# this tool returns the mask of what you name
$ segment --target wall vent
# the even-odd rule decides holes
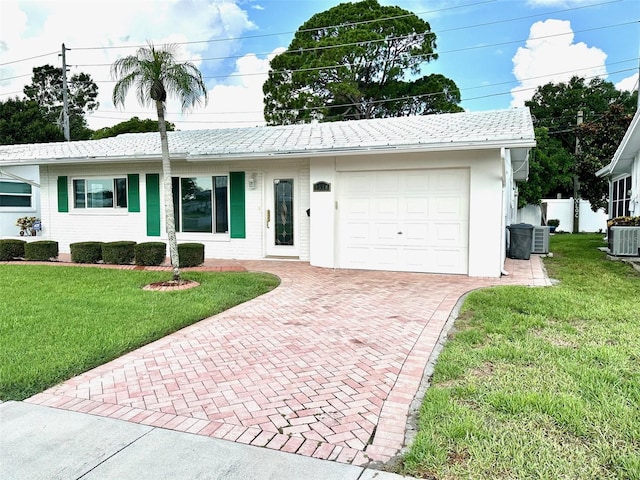
[[[609,233],[609,242],[610,254],[620,256],[637,256],[640,245],[640,227],[622,226],[615,226],[610,228]]]
[[[545,226],[534,226],[533,232],[532,249],[531,253],[540,254],[545,254],[549,253],[549,241],[550,231],[549,227]]]

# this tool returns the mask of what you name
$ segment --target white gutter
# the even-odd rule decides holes
[[[284,151],[260,152],[261,151],[232,153],[228,152],[216,153],[189,154],[186,158],[187,161],[192,162],[218,160],[248,160],[290,157],[306,157],[343,156],[360,155],[370,153],[382,154],[387,153],[406,153],[452,151],[485,150],[503,148],[531,148],[536,146],[535,140],[516,140],[497,144],[488,144],[484,142],[454,143],[405,145],[391,146],[387,145],[379,146],[364,146],[337,148],[313,149],[307,149]]]

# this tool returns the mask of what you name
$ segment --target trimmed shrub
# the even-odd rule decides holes
[[[136,265],[153,266],[161,265],[164,261],[166,257],[166,243],[162,242],[144,242],[135,245],[135,261]]]
[[[97,263],[102,260],[102,248],[103,242],[78,242],[70,244],[71,258],[73,263]]]
[[[180,268],[197,266],[204,263],[204,244],[198,243],[184,243],[178,245],[179,266]]]
[[[58,257],[59,249],[58,242],[49,240],[43,240],[41,241],[27,242],[24,247],[25,253],[25,260],[40,261],[48,261]]]
[[[25,253],[25,246],[26,242],[24,240],[14,239],[4,239],[0,241],[0,261],[10,261],[16,259],[23,258]]]
[[[133,262],[135,254],[135,249],[136,241],[117,241],[115,242],[102,243],[102,259],[104,263],[111,264],[125,265],[130,264]]]

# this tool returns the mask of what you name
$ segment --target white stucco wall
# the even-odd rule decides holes
[[[43,233],[45,237],[59,242],[60,253],[69,253],[69,244],[81,241],[108,241],[131,240],[138,242],[153,241],[167,241],[164,221],[163,204],[161,208],[161,237],[146,235],[146,191],[145,176],[148,172],[161,174],[160,162],[147,163],[107,164],[96,166],[83,165],[71,166],[42,166],[40,173],[42,188],[42,219],[46,229]],[[296,190],[297,195],[296,210],[298,252],[301,260],[309,260],[309,220],[305,212],[309,205],[309,161],[304,159],[269,162],[246,161],[228,162],[198,162],[172,161],[172,176],[205,176],[245,170],[246,239],[238,239],[223,235],[177,232],[178,242],[199,242],[205,244],[205,258],[242,259],[256,259],[265,257],[265,205],[266,200],[265,179],[269,171],[285,171],[295,175],[297,185]],[[128,174],[140,174],[140,213],[132,213],[123,209],[75,210],[70,204],[69,213],[57,212],[57,176],[67,176],[69,184],[69,202],[72,198],[71,182],[73,178],[115,176],[124,176]],[[252,173],[256,178],[255,188],[248,187]]]
[[[20,228],[16,226],[16,220],[21,217],[28,216],[41,217],[40,206],[40,188],[32,186],[32,205],[30,208],[18,207],[0,207],[0,238],[7,237],[18,236]],[[35,182],[39,183],[39,170],[37,166],[11,166],[9,167],[1,167],[4,171]],[[0,180],[15,181],[14,178],[0,174]]]

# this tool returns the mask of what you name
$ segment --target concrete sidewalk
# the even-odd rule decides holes
[[[137,424],[125,421],[90,415],[20,402],[0,403],[0,477],[4,480],[73,480],[77,479],[124,480],[176,480],[211,479],[238,480],[267,479],[290,480],[299,479],[316,480],[396,480],[411,478],[347,464],[329,461],[197,435]]]

